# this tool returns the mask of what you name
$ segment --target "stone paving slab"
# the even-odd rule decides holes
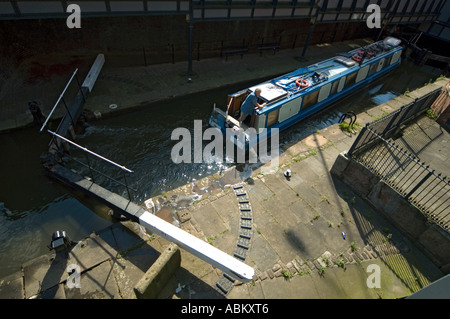
[[[56,258],[56,254],[48,254],[36,258],[24,264],[23,269],[25,298],[29,298],[37,295],[42,291],[44,291],[56,286],[61,282],[67,279],[68,275],[65,271],[68,265],[66,258]]]
[[[251,202],[254,221],[251,236],[251,247],[246,263],[257,269],[258,277],[251,283],[235,286],[226,298],[399,298],[410,293],[395,271],[382,257],[400,253],[393,243],[382,244],[384,237],[381,230],[387,226],[350,191],[343,184],[329,178],[329,170],[335,156],[349,149],[357,135],[345,134],[333,125],[290,146],[272,175],[256,170],[251,183],[245,185]],[[45,256],[23,266],[25,297],[32,297],[44,288],[48,288],[45,292],[56,298],[133,298],[131,287],[149,265],[144,261],[153,260],[167,243],[157,237],[150,245],[159,249],[144,248],[132,249],[141,241],[124,230],[114,230],[91,242],[92,238],[87,239],[88,245],[80,250],[80,256],[76,256],[83,266],[82,282],[85,287],[78,291],[68,291],[64,285],[66,264]],[[172,66],[162,65],[144,68],[105,69],[86,105],[90,109],[104,114],[113,113],[107,105],[118,102],[118,111],[146,102],[173,97],[174,82],[180,95],[209,89],[204,83],[211,83],[215,86],[236,83],[235,68],[248,69],[255,63],[255,70],[261,70],[260,77],[272,76],[275,71],[282,73],[281,65],[287,72],[299,67],[298,53],[285,51],[269,59],[249,59],[218,63],[215,59],[194,64],[197,75],[192,83],[187,84],[184,77],[185,65],[181,63]],[[237,218],[236,211],[237,204],[233,196],[218,196],[227,191],[223,186],[238,183],[245,174],[236,170],[228,170],[216,181],[222,191],[189,207],[191,217],[181,226],[201,238],[214,237],[214,242],[229,249],[238,241],[238,229],[231,219]],[[224,298],[214,287],[222,274],[200,259],[182,251],[182,265],[160,296],[164,298]],[[413,98],[403,95],[383,105],[358,114],[358,122],[363,125],[400,104],[412,102]],[[383,274],[381,292],[367,289],[365,267],[369,261],[379,263]],[[336,52],[345,51],[349,44],[355,44],[358,40],[340,44],[334,44],[327,49],[310,46],[309,53],[313,58],[303,61],[305,65]],[[328,250],[334,258],[344,258],[347,268],[329,267],[321,277],[314,262]],[[139,84],[154,87],[153,91],[129,98],[129,92],[135,91],[136,83],[127,81],[140,73]],[[0,293],[7,288],[14,293],[20,286],[21,278],[14,278],[8,286],[0,281]],[[367,250],[358,251],[359,258],[350,248],[353,241],[359,249],[374,241],[373,255],[367,254]],[[290,181],[283,180],[282,172],[288,167],[294,172]],[[247,76],[239,80],[255,79],[255,72],[241,72],[236,76]],[[282,274],[286,269],[297,273],[289,280]],[[110,90],[114,82],[120,83],[121,90]],[[261,61],[270,61],[267,68],[259,68]],[[341,237],[342,230],[348,235],[346,240]],[[327,220],[332,221],[333,227],[329,227]],[[168,81],[160,81],[162,74]],[[117,260],[118,254],[125,255]],[[96,248],[98,254],[90,250]]]
[[[24,288],[23,277],[22,272],[16,272],[0,280],[0,294],[1,298],[6,299],[24,299]]]
[[[89,271],[81,274],[80,281],[80,288],[70,288],[66,285],[64,285],[66,299],[122,299],[114,277],[114,273],[112,267],[111,260],[106,260],[106,261],[98,265]]]
[[[107,260],[116,258],[119,253],[110,246],[101,238],[97,236],[92,236],[86,240],[79,242],[72,250],[69,255],[68,264],[73,263],[77,264],[80,268],[81,272],[88,270]]]

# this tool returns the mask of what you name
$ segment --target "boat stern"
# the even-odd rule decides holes
[[[219,109],[214,106],[214,108],[212,112],[208,122],[209,126],[220,129],[223,132],[225,132],[226,126],[226,121],[227,115],[223,111]]]

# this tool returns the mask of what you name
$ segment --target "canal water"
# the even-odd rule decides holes
[[[0,135],[0,143],[2,150],[0,161],[1,178],[0,191],[0,278],[19,270],[22,263],[49,251],[51,236],[56,230],[65,230],[72,240],[79,240],[93,232],[108,226],[113,222],[108,213],[108,208],[45,176],[39,158],[46,150],[50,139],[48,135],[39,133],[37,128],[31,128]],[[89,156],[90,163],[101,172],[127,184],[137,191],[130,191],[133,201],[140,204],[145,200],[171,189],[205,177],[231,165],[227,163],[174,164],[171,158],[172,147],[179,141],[171,141],[172,130],[181,127],[186,128],[193,132],[194,120],[202,120],[205,129],[214,104],[223,107],[227,95],[260,82],[252,81],[157,103],[114,117],[99,120],[89,123],[83,133],[77,137],[77,143],[134,171],[123,175],[120,169]],[[280,144],[289,144],[337,122],[343,112],[352,111],[356,113],[385,102],[409,90],[413,90],[438,77],[440,70],[414,65],[404,61],[399,68],[323,112],[281,133]],[[116,182],[95,174],[95,181],[127,198],[126,188]],[[71,155],[81,162],[87,163],[83,152],[72,151]],[[88,177],[91,171],[77,164],[73,166]]]

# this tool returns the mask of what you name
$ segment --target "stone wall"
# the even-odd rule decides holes
[[[166,285],[170,278],[174,276],[175,272],[179,269],[181,262],[181,255],[178,245],[171,243],[166,249],[139,281],[134,288],[134,291],[138,299],[154,299],[158,297],[158,295]]]
[[[164,16],[104,17],[82,17],[80,29],[68,29],[64,19],[52,19],[0,21],[0,57],[8,62],[17,65],[24,60],[35,56],[68,51],[81,54],[92,52],[107,54],[124,54],[137,53],[142,56],[138,63],[142,65],[143,47],[146,51],[148,64],[172,62],[173,54],[176,61],[188,60],[189,27],[184,15]],[[281,42],[281,49],[285,49],[304,46],[310,28],[309,19],[267,19],[263,20],[206,21],[193,23],[193,58],[219,57],[222,43],[229,46],[245,43],[252,49],[256,49],[258,43]],[[315,26],[310,44],[339,41],[372,36],[370,31],[363,23],[343,23],[339,24],[320,24]]]

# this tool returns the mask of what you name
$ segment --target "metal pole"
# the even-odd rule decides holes
[[[85,153],[86,158],[90,172],[92,181],[93,182],[95,183],[93,172],[92,173],[92,168],[90,163],[89,158],[87,153]]]
[[[361,130],[356,139],[353,143],[346,155],[349,157],[352,157],[354,151],[357,145],[358,143],[359,145],[360,140],[365,133],[368,128],[368,124],[366,124]]]
[[[200,42],[198,42],[197,45],[197,61],[200,61]]]
[[[132,201],[131,195],[128,187],[127,180],[125,174],[124,170],[123,172],[122,170],[124,180],[128,195],[130,201]]]
[[[316,18],[312,18],[311,21],[311,23],[307,37],[302,53],[302,58],[305,55],[314,29]]]
[[[62,98],[69,85],[75,76],[78,70],[78,67],[74,72],[67,84],[57,101],[54,106],[40,130],[40,132],[42,132],[48,121],[56,108],[58,104]]]
[[[79,80],[77,76],[75,76],[75,77],[79,90],[80,91],[83,98],[83,101],[86,102],[86,99],[81,86]]]
[[[191,82],[192,70],[192,64],[193,36],[193,1],[189,0],[189,10],[188,21],[189,27],[188,54],[188,81]]]
[[[174,49],[174,45],[172,42],[171,47],[172,62],[172,64],[175,64],[175,56]]]
[[[188,79],[190,83],[193,70],[192,72],[193,67],[192,66],[192,61],[193,51],[192,53],[193,47],[193,24],[190,18],[189,25],[189,46],[188,69]]]
[[[147,61],[146,56],[145,47],[143,47],[143,54],[145,66],[147,66]]]
[[[411,197],[413,193],[421,187],[429,177],[433,175],[434,169],[433,171],[429,171],[427,175],[421,179],[422,180],[418,182],[409,193],[408,193],[403,197],[407,198]],[[429,185],[432,182],[428,183],[427,187],[424,187],[425,190]],[[412,185],[417,179],[417,178],[411,183]],[[421,194],[423,191],[422,189]]]
[[[72,116],[70,112],[64,99],[63,97],[62,100],[62,101],[68,114],[69,114],[69,116],[71,119],[72,124],[75,128],[75,124]]]
[[[64,137],[56,133],[49,130],[47,130],[49,133],[67,142],[72,145],[101,159],[121,169],[130,173],[134,172],[133,171],[108,159],[91,151],[88,149],[79,145]]]

